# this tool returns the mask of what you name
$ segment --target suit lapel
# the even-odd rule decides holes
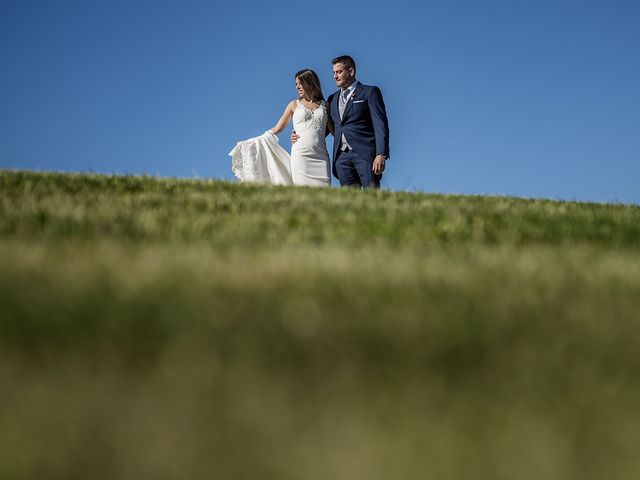
[[[334,123],[337,123],[337,121],[340,121],[340,118],[338,101],[340,93],[339,89],[333,96],[330,108],[335,114],[334,119]]]
[[[345,107],[345,110],[342,119],[343,123],[345,118],[346,119],[348,114],[355,99],[359,98],[360,95],[363,89],[362,84],[358,83],[353,93],[350,97]]]

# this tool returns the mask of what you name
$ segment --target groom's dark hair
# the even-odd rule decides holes
[[[347,69],[352,68],[354,69],[354,74],[356,70],[356,65],[354,60],[351,56],[345,55],[334,58],[332,61],[333,66],[334,65],[338,63],[342,63]]]

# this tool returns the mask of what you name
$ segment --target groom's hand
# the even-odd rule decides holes
[[[292,130],[291,137],[291,143],[294,144],[295,144],[300,137],[299,136],[295,131],[296,130]]]
[[[374,160],[372,169],[374,173],[374,174],[379,175],[385,170],[386,160],[384,156],[382,155],[377,155]]]

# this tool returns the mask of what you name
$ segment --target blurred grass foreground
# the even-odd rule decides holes
[[[258,186],[217,181],[0,171],[0,479],[439,479],[638,479],[640,470],[640,207],[548,201],[509,198]]]

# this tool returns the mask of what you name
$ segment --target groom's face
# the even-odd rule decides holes
[[[334,79],[338,87],[343,88],[347,87],[353,83],[355,76],[355,72],[353,68],[348,68],[342,63],[337,63],[333,65],[333,69]]]

